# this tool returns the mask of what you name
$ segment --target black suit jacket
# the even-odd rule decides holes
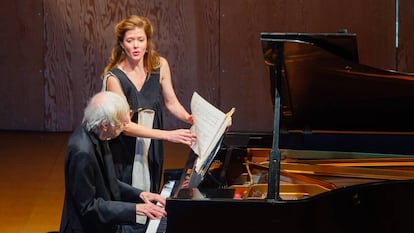
[[[134,224],[136,220],[135,206],[139,199],[140,190],[118,180],[115,175],[111,152],[105,148],[108,142],[99,140],[95,134],[87,132],[83,125],[82,125],[74,131],[69,140],[65,160],[64,170],[65,174],[65,196],[60,228],[60,233],[74,232],[101,233],[120,232],[120,228],[119,224]]]

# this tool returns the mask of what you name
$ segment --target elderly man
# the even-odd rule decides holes
[[[130,224],[136,224],[136,215],[146,216],[151,219],[160,218],[167,215],[164,208],[154,203],[165,204],[165,199],[158,194],[142,191],[118,180],[115,174],[112,156],[108,146],[108,140],[115,138],[123,131],[124,127],[129,121],[129,106],[125,98],[111,92],[100,92],[92,97],[85,109],[82,124],[73,132],[68,143],[64,169],[65,175],[65,196],[60,229],[60,233],[75,232],[98,233],[113,233],[123,232],[124,227]]]

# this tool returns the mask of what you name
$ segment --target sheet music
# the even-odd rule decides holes
[[[235,108],[233,108],[226,114],[207,101],[203,98],[196,92],[194,92],[191,101],[191,110],[194,122],[191,128],[193,134],[197,135],[197,141],[193,143],[191,147],[194,152],[198,157],[195,163],[195,169],[198,173],[202,173],[202,167],[206,159],[210,156],[212,151],[216,148],[217,144],[225,131],[227,127],[231,126],[231,117],[235,110]]]
[[[153,220],[150,220],[147,228],[146,233],[155,233],[159,232],[158,230],[159,224],[160,226],[161,219],[157,219]],[[170,196],[175,183],[175,181],[170,181],[166,184],[165,184],[160,194],[162,196],[166,198]],[[165,218],[164,220],[166,220]]]
[[[207,150],[220,128],[225,117],[225,114],[202,98],[198,93],[194,92],[193,96],[191,100],[191,109],[193,116],[194,122],[193,126],[191,130],[195,133],[200,140],[193,144],[192,148],[197,155],[201,156],[205,155]]]

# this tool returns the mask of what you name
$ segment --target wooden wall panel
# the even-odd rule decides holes
[[[27,129],[36,130],[43,130],[44,121],[43,67],[43,10],[42,1],[35,1],[18,0],[14,1],[1,1],[0,6],[0,16],[1,20],[0,27],[0,68],[1,72],[0,85],[0,129],[13,130],[23,130]]]
[[[177,96],[185,108],[190,112],[190,103],[191,97],[194,91],[198,92],[204,97],[213,103],[217,103],[219,98],[218,94],[219,80],[219,19],[218,14],[219,4],[219,0],[207,0],[189,1],[183,0],[165,1],[161,0],[156,4],[159,8],[148,9],[148,12],[140,13],[148,16],[154,22],[155,30],[155,42],[160,54],[168,59],[171,70],[173,82]],[[167,112],[165,119],[165,127],[168,129],[188,127],[185,123],[180,122]]]
[[[196,1],[176,0],[99,0],[85,1],[55,0],[32,1],[17,0],[0,3],[2,16],[1,34],[0,65],[4,75],[0,82],[0,129],[48,131],[71,131],[79,124],[87,99],[101,88],[100,76],[107,61],[113,41],[113,28],[116,22],[130,14],[146,15],[153,21],[155,32],[154,40],[159,52],[169,60],[176,92],[183,105],[188,109],[192,92],[196,91],[225,111],[234,105],[236,109],[232,130],[267,131],[273,127],[273,123],[268,76],[262,57],[259,34],[263,31],[300,32],[332,32],[345,28],[358,35],[358,44],[361,63],[384,69],[398,69],[402,71],[413,71],[413,34],[411,29],[413,14],[413,0],[400,0],[400,46],[397,55],[395,47],[395,0],[351,0],[347,1],[335,0],[330,1],[316,0],[309,1],[297,0],[240,0],[236,2],[229,0],[200,0]],[[165,120],[167,128],[187,127],[167,113]]]
[[[46,19],[46,41],[47,45],[46,62],[46,114],[47,118],[46,127],[48,131],[65,131],[74,129],[80,122],[85,104],[91,95],[100,90],[101,86],[100,76],[108,60],[113,42],[113,30],[116,23],[131,14],[146,15],[153,23],[155,32],[154,41],[160,53],[169,60],[174,84],[179,98],[188,109],[192,91],[198,89],[202,92],[214,97],[214,92],[203,91],[203,87],[218,85],[218,81],[211,80],[207,83],[207,77],[214,77],[218,80],[218,36],[217,3],[206,0],[194,2],[176,0],[172,1],[121,1],[115,0],[97,1],[59,1],[47,0],[45,5]],[[168,114],[165,122],[167,128],[182,127],[186,126]],[[198,83],[207,84],[199,88]]]
[[[399,42],[397,62],[398,62],[398,71],[409,72],[414,73],[414,29],[413,31],[414,24],[414,1],[410,0],[399,0]]]
[[[359,46],[360,62],[378,68],[391,69],[395,67],[395,8],[394,1],[384,0],[369,0],[365,1],[353,0],[346,1],[336,0],[329,1],[317,0],[310,1],[294,0],[268,0],[256,1],[248,0],[238,1],[238,5],[231,0],[222,0],[220,8],[220,56],[221,82],[220,87],[221,105],[224,109],[235,105],[237,110],[234,117],[232,130],[251,131],[268,131],[273,129],[273,112],[271,104],[267,72],[263,62],[260,41],[260,32],[335,32],[340,29],[346,28],[350,33],[356,33]]]
[[[122,13],[119,9],[125,9],[122,1],[81,1],[73,1],[67,0],[61,1],[45,0],[45,10],[46,52],[45,57],[46,63],[45,74],[46,82],[45,86],[46,120],[46,131],[71,131],[79,124],[83,115],[83,109],[88,99],[101,88],[100,78],[104,66],[109,56],[114,22],[126,15],[126,11]]]

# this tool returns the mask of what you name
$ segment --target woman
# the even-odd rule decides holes
[[[188,129],[183,129],[168,131],[163,130],[163,117],[164,107],[180,120],[189,124],[193,123],[191,114],[187,112],[178,99],[173,88],[170,69],[167,60],[156,52],[152,42],[153,28],[148,18],[132,15],[118,22],[115,28],[115,43],[111,53],[110,60],[104,71],[103,82],[103,89],[124,95],[127,99],[132,111],[132,121],[140,124],[131,123],[127,125],[123,133],[118,140],[111,144],[111,148],[116,155],[119,174],[120,179],[147,191],[159,192],[160,188],[163,166],[163,140],[190,145],[197,139]],[[127,151],[128,157],[122,157],[124,145]]]

